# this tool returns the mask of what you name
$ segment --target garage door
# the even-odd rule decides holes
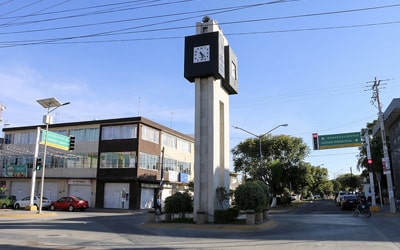
[[[89,202],[89,207],[91,207],[91,186],[85,185],[69,185],[69,195],[72,196],[76,196],[86,200]]]
[[[25,182],[27,181],[22,182],[15,181],[11,182],[11,195],[15,195],[17,199],[18,200],[23,198],[27,196],[30,196],[31,188],[30,182]]]
[[[105,183],[104,192],[104,208],[120,208],[129,209],[129,199],[128,199],[124,201],[122,197],[124,191],[127,192],[131,189],[128,188],[130,187],[129,183]]]
[[[141,193],[141,209],[147,209],[152,208],[154,200],[154,194],[155,190],[152,188],[142,188]]]
[[[43,189],[44,197],[45,197],[53,201],[57,200],[59,198],[58,195],[58,183],[56,182],[46,182],[45,180]],[[35,189],[39,191],[39,192],[36,193],[40,193],[41,186],[39,186]]]

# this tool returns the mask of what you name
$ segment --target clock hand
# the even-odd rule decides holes
[[[203,60],[205,57],[205,56],[200,50],[200,54]]]

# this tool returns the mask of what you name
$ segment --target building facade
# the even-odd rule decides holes
[[[161,193],[163,198],[186,188],[189,181],[193,180],[194,148],[194,138],[171,129],[142,117],[125,118],[66,123],[61,123],[49,125],[49,131],[68,136],[75,135],[75,148],[71,151],[65,151],[47,146],[43,195],[53,201],[63,196],[72,195],[79,196],[89,201],[90,207],[107,208],[140,209],[151,208],[156,195],[160,192],[160,183],[163,183]],[[15,127],[4,128],[4,141],[0,151],[0,192],[16,195],[18,199],[30,195],[32,180],[35,184],[35,194],[39,195],[40,190],[42,170],[37,171],[33,169],[35,147],[38,134],[43,132],[44,126]],[[38,158],[44,158],[44,146],[40,144]],[[35,171],[37,177],[33,180],[32,175]]]
[[[387,139],[391,169],[395,198],[400,199],[400,98],[394,98],[391,102],[383,114],[385,130]],[[374,128],[374,134],[380,136],[380,129],[379,124]]]

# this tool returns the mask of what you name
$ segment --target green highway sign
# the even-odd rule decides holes
[[[362,141],[361,140],[361,136],[360,132],[353,132],[351,133],[336,134],[326,135],[318,135],[318,141],[319,149],[344,148],[342,147],[356,147],[361,146]]]
[[[54,132],[48,131],[47,144],[48,146],[64,150],[69,150],[69,142],[70,140],[68,136],[65,136]],[[46,136],[46,130],[42,130],[40,144],[45,144]]]

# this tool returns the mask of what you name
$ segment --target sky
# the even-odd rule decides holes
[[[246,0],[241,1],[219,0],[179,0],[89,1],[67,0],[40,1],[34,0],[18,1],[0,0],[0,104],[6,107],[1,116],[0,128],[39,125],[46,111],[35,100],[53,97],[70,104],[53,111],[56,123],[140,116],[147,118],[186,134],[194,134],[194,100],[195,86],[183,77],[184,49],[184,37],[194,35],[196,23],[207,15],[218,22],[230,46],[238,57],[239,94],[230,96],[230,124],[261,135],[281,124],[289,124],[271,131],[273,135],[283,134],[301,138],[312,149],[312,132],[322,135],[357,132],[377,118],[377,106],[371,104],[373,80],[381,80],[380,97],[383,111],[400,92],[399,76],[400,2],[387,0],[327,0],[323,1],[311,0],[278,1]],[[358,147],[312,151],[305,161],[328,169],[330,179],[349,172],[356,173]],[[253,136],[233,127],[230,132],[230,148]]]

